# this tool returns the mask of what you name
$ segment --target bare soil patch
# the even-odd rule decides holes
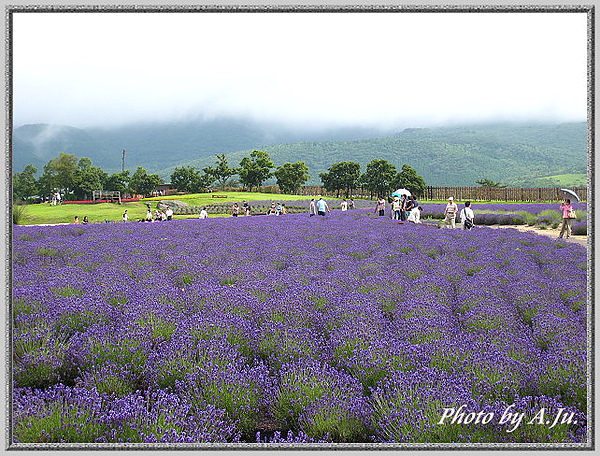
[[[535,226],[521,225],[491,225],[490,228],[498,228],[502,229],[511,228],[516,229],[520,231],[527,232],[533,232],[537,234],[557,239],[560,232],[560,228],[553,228],[541,229]],[[579,244],[587,247],[587,235],[572,235],[568,238],[563,238],[564,241]]]

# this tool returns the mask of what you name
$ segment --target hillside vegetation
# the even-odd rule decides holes
[[[208,121],[131,126],[114,129],[81,129],[43,125],[29,125],[15,129],[13,137],[13,172],[21,171],[26,164],[31,163],[41,169],[48,160],[62,152],[88,157],[97,165],[109,172],[121,171],[121,150],[127,149],[125,167],[129,170],[141,165],[150,172],[157,173],[167,180],[176,167],[192,166],[198,169],[215,164],[215,154],[225,153],[231,166],[237,166],[243,157],[256,149],[268,152],[276,165],[303,160],[309,168],[310,185],[320,185],[319,173],[324,172],[334,163],[342,161],[355,161],[361,164],[363,172],[367,163],[376,158],[386,159],[399,168],[406,162],[422,176],[429,186],[476,186],[475,181],[484,178],[516,186],[550,186],[575,184],[565,179],[538,179],[549,176],[586,174],[587,160],[587,127],[585,122],[565,124],[511,124],[417,129],[413,128],[397,132],[377,132],[369,129],[297,130],[238,119],[221,119]]]

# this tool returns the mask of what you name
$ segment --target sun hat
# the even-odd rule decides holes
[[[452,197],[447,198],[450,200],[451,200],[455,199]]]

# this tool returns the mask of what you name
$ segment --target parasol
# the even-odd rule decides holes
[[[561,191],[562,191],[574,198],[578,203],[580,200],[579,196],[572,190],[566,188],[562,188]]]
[[[409,190],[405,189],[399,189],[397,190],[390,195],[393,196],[397,196],[399,197],[403,195],[410,196],[411,194],[411,192]]]

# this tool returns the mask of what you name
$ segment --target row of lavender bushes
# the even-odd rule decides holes
[[[78,442],[284,443],[325,442],[417,443],[422,442],[567,443],[587,440],[587,257],[584,247],[513,230],[440,230],[431,225],[398,224],[361,210],[312,218],[302,215],[216,219],[209,224],[180,219],[168,224],[121,224],[43,227],[14,226],[13,267],[13,440],[21,443]],[[524,424],[511,432],[497,420],[508,406],[531,419],[543,408],[549,416],[563,408],[573,419],[549,429],[547,425]],[[492,413],[495,419],[486,424],[438,423],[444,408],[464,405],[468,411]]]

